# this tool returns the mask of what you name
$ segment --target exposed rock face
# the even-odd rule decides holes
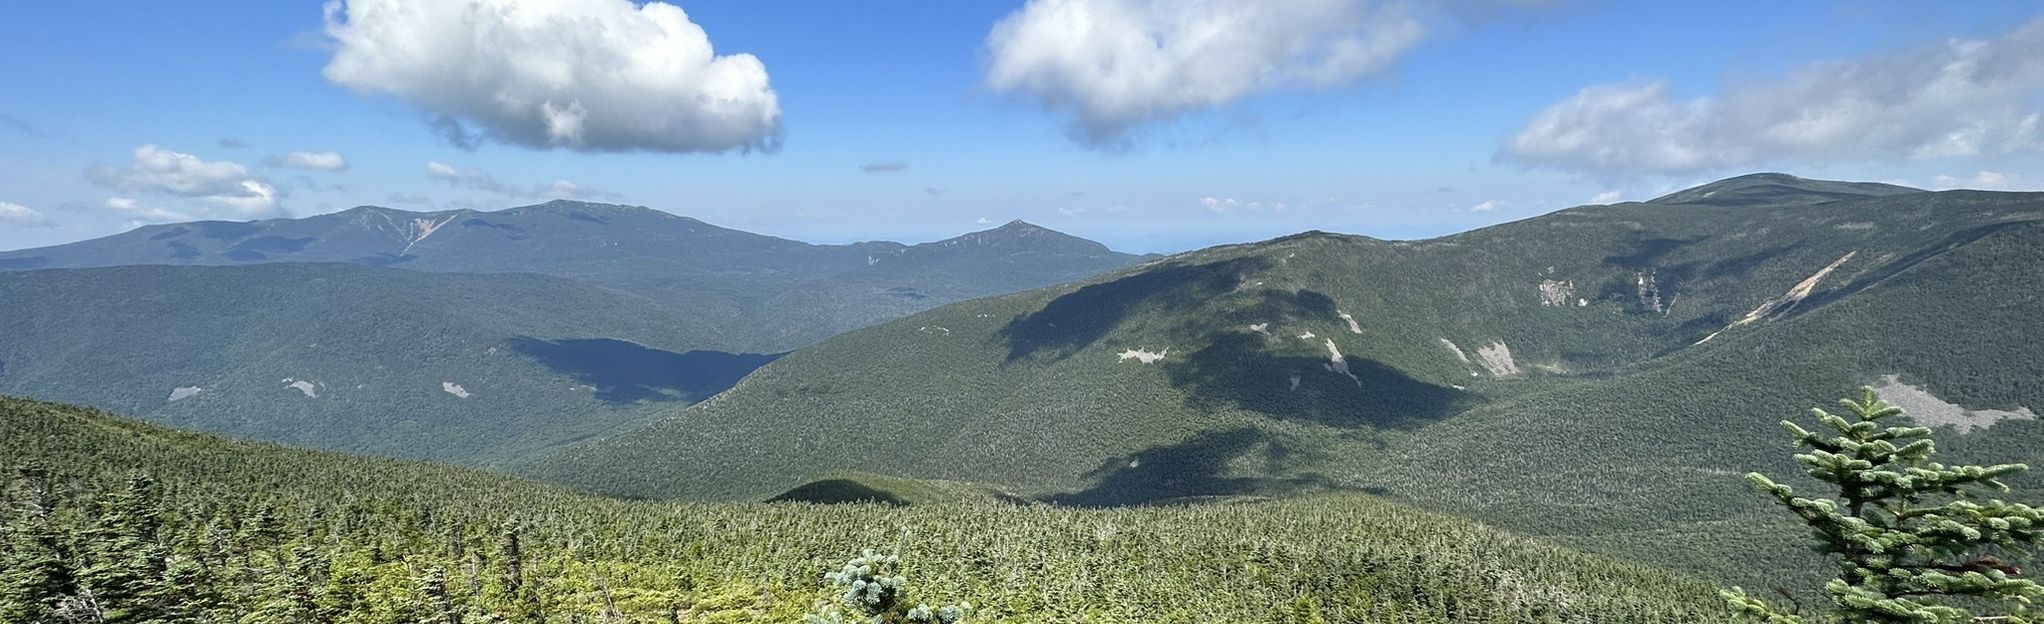
[[[1794,286],[1784,295],[1764,302],[1743,317],[1722,329],[1707,336],[1695,344],[1707,342],[1725,331],[1737,326],[1749,324],[1780,312],[1789,310],[1809,296],[1825,277],[1853,258],[1858,252],[1854,251],[1846,254]]]
[[[1545,279],[1538,286],[1542,306],[1561,307],[1569,305],[1571,299],[1575,293],[1575,288],[1572,281],[1560,281]]]
[[[1133,359],[1144,364],[1153,364],[1162,360],[1168,355],[1169,347],[1162,351],[1156,352],[1130,348],[1118,354],[1118,361],[1127,361]]]
[[[1884,375],[1873,388],[1880,399],[1903,409],[1906,415],[1921,425],[1932,426],[1951,426],[1963,434],[1978,429],[1985,429],[2005,420],[2035,420],[2038,416],[2027,407],[2018,407],[2013,410],[1974,410],[1944,401],[1922,388],[1902,383],[1899,375]]]
[[[1657,313],[1666,314],[1670,306],[1664,306],[1660,287],[1653,272],[1642,272],[1637,274],[1637,296],[1641,305]]]
[[[1515,361],[1507,344],[1502,341],[1496,341],[1477,350],[1477,361],[1494,376],[1510,376],[1520,374],[1520,370]]]
[[[1469,359],[1461,348],[1451,341],[1445,338],[1440,338],[1439,342],[1454,355],[1458,361],[1465,364],[1469,363]]]
[[[1360,380],[1352,373],[1346,360],[1332,339],[1327,339],[1325,343],[1326,347],[1329,352],[1330,361],[1326,366],[1329,371],[1340,374],[1349,378],[1359,386],[1361,385]]]

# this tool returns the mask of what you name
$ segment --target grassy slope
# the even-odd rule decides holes
[[[593,435],[639,418],[651,404],[697,399],[715,392],[767,358],[704,353],[682,356],[692,345],[679,337],[701,332],[697,320],[635,297],[563,279],[524,274],[450,275],[336,264],[274,264],[239,267],[150,267],[0,272],[0,336],[0,391],[111,408],[180,426],[310,446],[377,454],[483,462]],[[601,366],[580,355],[590,351],[645,357],[638,367],[694,361],[702,365],[655,379]],[[286,379],[313,382],[314,398],[286,386]],[[174,388],[203,387],[197,395],[170,401]],[[460,385],[470,396],[458,397],[442,388],[443,381]],[[618,342],[559,342],[593,338]]]
[[[660,621],[672,608],[709,621],[790,620],[823,596],[816,578],[862,546],[886,546],[904,529],[916,596],[974,602],[977,622],[1306,621],[1280,607],[1308,601],[1327,621],[1666,622],[1721,621],[1728,616],[1709,586],[1644,567],[1569,551],[1460,520],[1356,495],[1253,504],[1093,511],[980,503],[908,507],[632,502],[581,496],[543,485],[435,465],[304,451],[170,430],[85,409],[0,397],[0,455],[8,463],[46,466],[68,490],[90,492],[133,470],[147,471],[163,482],[169,501],[166,535],[173,557],[218,558],[229,576],[246,560],[259,580],[273,555],[280,571],[320,567],[308,591],[324,592],[329,575],[350,599],[385,605],[426,605],[415,578],[427,567],[448,570],[448,587],[481,587],[480,593],[454,592],[457,604],[489,612],[497,607],[495,528],[512,520],[523,525],[527,586],[553,615],[597,616],[609,603],[635,621]],[[281,521],[277,546],[245,538],[215,543],[221,527],[247,526],[256,513]],[[258,597],[237,586],[226,593],[231,603],[252,604]]]
[[[1901,195],[1795,207],[1632,204],[1578,209],[1437,240],[1401,243],[1317,234],[1196,252],[1080,284],[954,305],[835,339],[763,368],[730,392],[640,430],[566,450],[527,467],[535,476],[640,496],[757,498],[836,469],[996,483],[1068,503],[1108,504],[1335,489],[1380,491],[1633,555],[1694,551],[1680,562],[1738,579],[1753,545],[1709,537],[1713,528],[1753,523],[1759,502],[1736,481],[1749,468],[1784,473],[1787,454],[1774,423],[1887,374],[1899,374],[1952,401],[1977,409],[2044,405],[2039,363],[2015,355],[2039,347],[2033,328],[2044,316],[2029,245],[2044,214],[2036,195],[1955,192]],[[1690,347],[1849,253],[1855,254],[1799,305]],[[1482,346],[1506,343],[1522,373],[1503,376],[1454,355],[1444,338],[1473,360]],[[1981,447],[1974,439],[2039,438],[2033,423],[2008,423],[1948,446]],[[1574,291],[1552,306],[1542,304],[1541,282],[1565,283]],[[1357,382],[1327,370],[1331,337]],[[1119,358],[1130,349],[1169,353],[1155,365]],[[1658,286],[1662,312],[1640,291],[1646,275]]]

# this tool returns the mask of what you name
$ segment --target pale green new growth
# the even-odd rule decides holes
[[[918,624],[958,624],[971,604],[947,605],[934,609],[921,603],[909,609],[904,601],[906,580],[900,573],[900,559],[898,555],[880,555],[868,548],[862,555],[849,561],[838,571],[825,575],[833,588],[843,590],[838,597],[839,605],[855,614],[853,619],[846,619],[841,611],[828,609],[821,613],[805,615],[802,624],[844,624],[848,622],[860,622],[868,624],[894,624],[904,622]]]
[[[2021,624],[2036,622],[2031,602],[2044,594],[2044,587],[2021,577],[2022,571],[2004,558],[2044,543],[2044,511],[1996,499],[1979,500],[1981,491],[2007,492],[2001,477],[2028,469],[2025,465],[1947,466],[1931,461],[1936,449],[1928,428],[1885,424],[1903,411],[1878,399],[1868,387],[1860,400],[1842,399],[1843,416],[1816,409],[1813,416],[1837,435],[1826,437],[1786,421],[1782,422],[1799,445],[1812,450],[1796,456],[1810,477],[1837,487],[1837,498],[1808,498],[1755,472],[1746,476],[1755,487],[1770,494],[1810,525],[1817,552],[1839,556],[1840,575],[1823,587],[1836,606],[1827,614],[1807,616],[1772,605],[1735,588],[1724,594],[1742,613],[1769,624],[1799,624],[1807,622],[1920,623],[1991,622]]]

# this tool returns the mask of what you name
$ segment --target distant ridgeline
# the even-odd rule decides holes
[[[813,245],[730,230],[646,208],[566,202],[495,211],[416,213],[371,207],[300,219],[156,225],[81,243],[0,254],[0,392],[99,406],[169,424],[318,448],[486,465],[644,421],[664,407],[689,404],[724,390],[777,354],[832,335],[950,302],[1064,282],[1132,264],[1141,259],[1021,221],[931,244]]]
[[[842,592],[824,588],[823,576],[866,547],[902,556],[914,598],[971,603],[966,622],[1319,622],[1684,624],[1729,621],[1731,613],[1712,585],[1642,565],[1577,552],[1456,518],[1355,494],[1249,504],[1083,511],[982,501],[937,502],[915,506],[636,502],[592,497],[517,479],[428,464],[297,450],[166,429],[79,408],[0,397],[0,621],[477,622],[792,622]]]
[[[522,474],[626,496],[755,500],[793,491],[857,496],[858,488],[799,486],[845,472],[976,483],[1027,498],[1083,506],[1114,506],[1356,491],[1388,495],[1589,548],[1762,587],[1796,584],[1822,567],[1784,569],[1772,552],[1795,548],[1801,531],[1739,482],[1747,470],[1794,475],[1776,423],[1870,383],[1924,424],[1950,428],[1939,444],[1960,459],[2044,462],[2044,358],[2044,194],[1911,189],[1763,174],[1726,180],[1646,202],[1586,206],[1433,240],[1388,241],[1318,232],[1191,252],[1062,286],[953,304],[827,340],[772,362],[713,400],[518,464]]]

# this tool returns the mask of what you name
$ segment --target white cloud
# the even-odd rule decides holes
[[[131,224],[189,221],[194,217],[185,214],[143,204],[133,198],[121,197],[110,197],[103,203],[104,207],[116,213],[131,218]]]
[[[1494,199],[1485,201],[1474,205],[1468,208],[1468,212],[1479,212],[1483,213],[1494,212],[1512,205],[1507,201]]]
[[[401,0],[330,0],[326,5],[326,33],[334,42],[334,55],[323,72],[328,80],[363,93],[389,93],[435,116],[434,124],[458,145],[471,144],[476,135],[531,148],[600,151],[715,152],[736,149],[773,151],[782,141],[781,110],[763,64],[751,54],[716,55],[707,34],[678,7],[661,1],[635,5],[631,0],[476,0],[464,2],[416,2]]]
[[[1075,216],[1083,214],[1089,211],[1089,209],[1084,207],[1078,207],[1074,208],[1070,207],[1059,207],[1056,211],[1065,216]]]
[[[279,156],[274,156],[266,159],[265,163],[273,167],[302,169],[322,171],[339,171],[347,169],[349,165],[345,158],[338,152],[328,151],[319,152],[295,151]]]
[[[976,220],[976,224],[984,225],[993,223],[988,217],[981,216]]]
[[[567,180],[557,180],[549,184],[522,186],[501,182],[486,172],[472,168],[464,169],[436,161],[426,163],[425,170],[428,177],[446,182],[452,186],[519,198],[536,199],[563,199],[620,198],[618,194],[582,186]]]
[[[1780,78],[1734,82],[1716,96],[1684,98],[1674,95],[1665,81],[1647,80],[1591,86],[1541,112],[1501,147],[1499,156],[1522,163],[1603,176],[1646,173],[1675,174],[1789,161],[1814,163],[1912,160],[1945,157],[2044,152],[2044,118],[2037,101],[2044,93],[2044,17],[1990,41],[1954,39],[1919,48],[1808,64]]]
[[[200,216],[243,219],[271,216],[277,214],[280,193],[277,188],[255,176],[242,164],[224,161],[206,161],[194,155],[176,152],[147,143],[135,149],[132,163],[124,167],[96,163],[85,170],[87,180],[104,187],[121,191],[145,191],[195,200],[207,208]]]
[[[1219,213],[1226,213],[1255,203],[1246,204],[1234,198],[1221,198],[1208,196],[1201,198],[1200,202],[1202,206],[1211,211]]]
[[[1622,197],[1622,192],[1615,190],[1600,193],[1592,197],[1589,201],[1590,204],[1610,204],[1619,202]]]
[[[4,224],[23,228],[48,227],[53,224],[48,217],[41,212],[22,205],[9,202],[0,201],[0,224]]]
[[[1402,4],[1364,0],[1267,0],[1255,3],[1221,0],[1034,0],[996,23],[985,42],[992,59],[984,80],[993,91],[1022,96],[1071,117],[1073,137],[1092,147],[1124,145],[1129,131],[1139,124],[1221,105],[1253,93],[1298,86],[1323,87],[1346,83],[1379,72],[1415,47],[1426,34],[1421,21]]]
[[[1938,190],[1964,189],[2009,191],[2016,190],[2036,190],[2036,185],[2028,184],[2021,176],[1999,172],[1982,170],[1971,176],[1961,177],[1941,175],[1935,177],[1933,186]]]

